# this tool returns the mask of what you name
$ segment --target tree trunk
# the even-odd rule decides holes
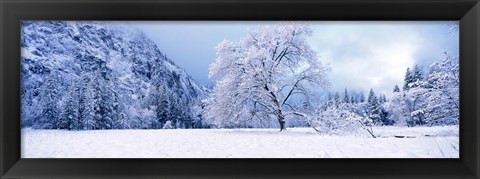
[[[277,112],[277,116],[280,127],[280,132],[285,129],[286,129],[285,126],[285,120],[281,110],[280,108]]]

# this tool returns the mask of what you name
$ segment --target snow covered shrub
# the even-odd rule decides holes
[[[174,129],[174,127],[171,121],[169,120],[167,121],[166,121],[163,127],[163,129]]]
[[[365,130],[368,126],[366,120],[370,120],[369,118],[363,117],[351,111],[350,105],[346,104],[339,104],[338,107],[334,105],[327,107],[326,110],[321,109],[316,111],[313,116],[308,117],[309,124],[318,132],[322,133],[339,135],[350,134],[357,134],[364,135],[366,134]]]
[[[156,114],[154,110],[144,109],[142,109],[138,111],[139,117],[140,122],[141,120],[141,127],[139,128],[146,129],[153,129],[155,122],[157,118],[156,119]]]

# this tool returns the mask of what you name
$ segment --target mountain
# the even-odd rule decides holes
[[[76,130],[91,129],[115,129],[138,128],[146,129],[159,128],[195,128],[202,127],[202,104],[200,100],[207,96],[208,89],[197,82],[163,53],[159,50],[157,46],[140,31],[116,22],[50,21],[23,21],[21,25],[21,71],[22,85],[21,89],[22,107],[22,126],[46,129],[72,129]]]

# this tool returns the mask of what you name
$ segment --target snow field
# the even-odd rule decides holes
[[[373,132],[380,136],[377,138],[349,135],[340,136],[336,135],[320,134],[309,128],[291,128],[279,133],[277,129],[193,129],[155,130],[115,130],[77,131],[55,130],[35,130],[28,128],[22,130],[22,158],[459,158],[459,147],[458,126],[438,127],[417,127],[409,128],[388,126],[390,127],[375,127]],[[397,138],[393,136],[410,136],[407,138]]]

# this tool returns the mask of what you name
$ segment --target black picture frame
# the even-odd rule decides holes
[[[480,4],[478,0],[299,0],[138,0],[0,0],[0,35],[1,43],[0,53],[1,57],[0,64],[0,178],[178,178],[353,178],[480,178],[479,108],[480,94]],[[455,159],[20,159],[20,20],[394,20],[460,20],[460,159]]]

